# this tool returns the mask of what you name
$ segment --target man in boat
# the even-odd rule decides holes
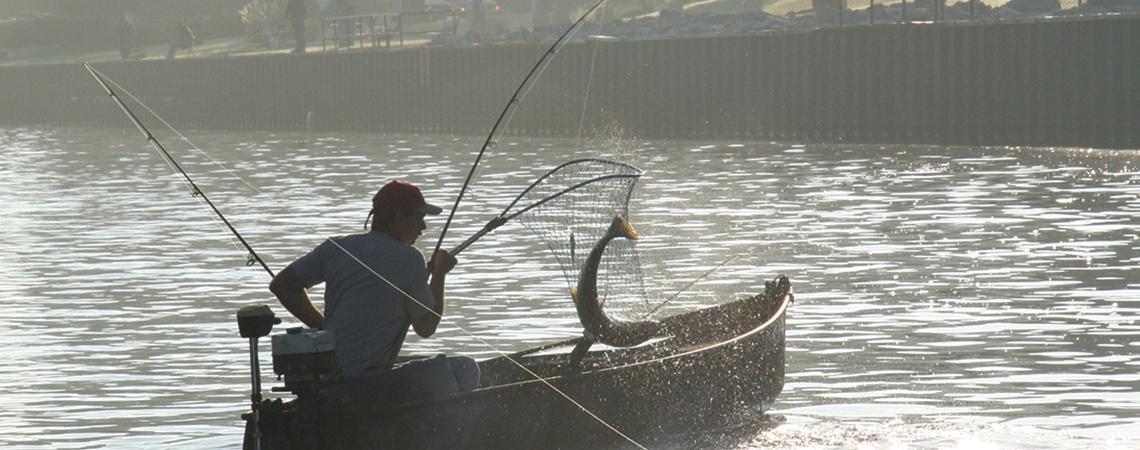
[[[445,250],[438,250],[426,266],[422,254],[413,245],[426,227],[425,215],[439,215],[441,208],[426,202],[419,188],[404,180],[393,180],[384,185],[372,198],[371,230],[366,233],[330,238],[280,272],[271,282],[269,288],[289,312],[311,328],[325,328],[333,333],[339,380],[356,388],[350,389],[351,396],[360,394],[360,385],[375,390],[397,391],[400,399],[433,397],[474,389],[480,373],[472,358],[440,356],[397,364],[397,357],[410,326],[420,336],[426,338],[434,334],[444,312],[444,290],[446,276],[458,261]],[[322,282],[326,283],[324,313],[315,308],[306,290]],[[387,393],[363,393],[384,397]]]

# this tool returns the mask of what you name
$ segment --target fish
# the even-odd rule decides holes
[[[629,347],[638,345],[664,332],[664,326],[659,322],[653,320],[637,321],[623,321],[610,318],[598,298],[597,283],[597,272],[606,246],[615,238],[638,240],[639,236],[626,219],[617,214],[606,232],[593,247],[580,272],[577,287],[571,289],[571,296],[575,304],[578,316],[587,333],[587,338],[614,347]]]

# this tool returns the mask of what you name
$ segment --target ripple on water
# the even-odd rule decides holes
[[[1059,448],[1137,444],[1140,287],[1134,275],[1140,262],[1135,220],[1140,203],[1137,153],[1075,150],[739,143],[596,143],[521,139],[502,143],[485,162],[452,227],[449,243],[476,231],[547,167],[585,153],[619,153],[647,171],[631,203],[650,300],[659,301],[731,256],[737,257],[665,307],[668,314],[728,301],[759,290],[777,272],[791,275],[798,298],[789,313],[786,389],[764,423],[681,436],[682,447],[868,448]],[[0,293],[9,307],[0,312],[0,403],[0,443],[13,447],[226,448],[239,441],[248,380],[246,345],[235,334],[232,312],[249,303],[272,303],[264,271],[243,267],[244,255],[187,189],[142,142],[127,139],[117,130],[44,128],[0,131],[0,240]],[[273,268],[281,267],[328,236],[358,232],[376,184],[402,176],[426,186],[429,199],[442,204],[459,189],[476,145],[465,137],[361,135],[314,136],[301,146],[292,134],[211,132],[194,139],[211,157],[180,150],[185,165]],[[470,247],[449,283],[449,319],[431,341],[410,337],[405,349],[414,353],[452,352],[484,357],[515,350],[581,334],[558,264],[520,227],[508,225]],[[433,220],[420,248],[433,245],[441,222]]]

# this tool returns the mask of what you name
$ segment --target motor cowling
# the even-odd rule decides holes
[[[318,389],[324,380],[336,372],[335,341],[333,333],[328,330],[298,328],[287,329],[286,333],[272,336],[273,373],[284,379],[285,389],[297,394]]]

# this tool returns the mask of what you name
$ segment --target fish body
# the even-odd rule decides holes
[[[587,258],[580,273],[577,288],[571,290],[571,295],[575,303],[579,319],[588,333],[595,341],[616,347],[627,347],[637,345],[659,334],[664,330],[658,321],[621,321],[612,319],[606,314],[598,297],[597,284],[597,272],[605,249],[609,242],[618,237],[634,240],[639,238],[637,234],[626,220],[619,215],[614,218],[607,232],[594,246]]]

